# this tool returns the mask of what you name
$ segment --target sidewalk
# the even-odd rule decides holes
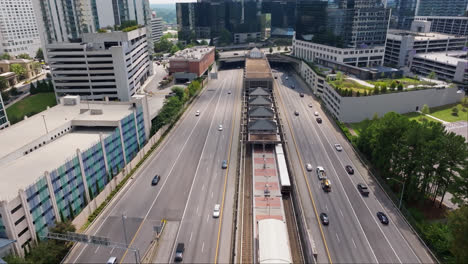
[[[444,125],[446,125],[450,123],[445,121],[441,119],[440,119],[428,114],[425,114],[418,110],[417,112],[423,115],[427,116],[436,120],[440,122]]]

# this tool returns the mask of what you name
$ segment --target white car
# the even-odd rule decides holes
[[[317,111],[315,112],[314,113],[315,116],[319,116],[319,114]]]
[[[231,94],[231,91],[229,89],[228,94]]]
[[[306,166],[307,171],[312,171],[313,169],[312,165],[309,163],[307,163]]]
[[[200,111],[198,110],[197,110],[195,115],[198,116],[200,115]]]
[[[342,151],[343,149],[341,145],[340,144],[336,144],[334,145],[337,151]]]
[[[308,106],[311,108],[314,106],[310,103]]]
[[[213,216],[214,218],[218,218],[220,215],[220,204],[215,204],[213,212]]]
[[[221,125],[219,125],[218,130],[221,131],[223,130],[223,126]]]

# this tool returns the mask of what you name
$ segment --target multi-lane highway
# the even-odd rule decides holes
[[[147,161],[139,174],[135,176],[131,185],[120,194],[117,199],[89,229],[88,234],[107,237],[113,242],[128,243],[130,247],[139,249],[141,256],[146,251],[154,235],[153,226],[158,225],[162,219],[179,222],[178,231],[174,238],[174,245],[179,242],[185,243],[184,262],[208,263],[217,260],[221,262],[228,262],[231,235],[234,168],[237,162],[235,153],[237,149],[240,118],[240,103],[242,70],[227,70],[218,72],[218,80],[211,80],[199,97],[189,108],[165,141]],[[116,256],[119,262],[134,262],[133,253],[124,250],[88,245],[77,245],[67,259],[74,263],[104,263],[111,256]],[[224,205],[220,218],[212,218],[215,203]],[[157,174],[162,175],[158,186],[151,186],[151,180]],[[222,160],[228,160],[229,164],[228,170],[221,169]],[[219,131],[219,125],[223,125],[223,130]],[[194,115],[198,109],[201,115]],[[174,260],[172,251],[170,261]]]
[[[429,263],[433,261],[420,243],[400,216],[396,213],[395,209],[377,186],[368,177],[364,177],[366,173],[348,144],[334,128],[320,106],[304,88],[304,83],[292,74],[288,73],[288,80],[283,72],[277,72],[273,74],[279,78],[275,82],[279,88],[279,109],[285,128],[287,143],[297,184],[304,209],[307,226],[311,231],[318,251],[318,262],[355,263]],[[315,171],[316,166],[321,166],[325,169],[327,176],[331,181],[332,191],[328,193],[324,192]],[[371,192],[369,197],[363,197],[356,187],[358,183],[366,183],[370,188]],[[389,225],[382,225],[375,214],[379,211],[385,212],[390,219]],[[323,212],[329,216],[330,222],[329,226],[323,226],[317,216]],[[355,171],[354,175],[349,175],[345,169],[345,165],[351,165]],[[314,114],[317,111],[323,120],[322,124],[317,123]],[[344,147],[343,151],[337,151],[334,146],[337,142]],[[314,171],[306,171],[305,166],[309,162],[312,166]],[[305,97],[300,97],[301,92],[305,93]],[[294,115],[296,111],[300,112],[298,116]],[[296,89],[292,89],[293,83]]]

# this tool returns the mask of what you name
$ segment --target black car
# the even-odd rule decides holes
[[[359,191],[363,196],[367,196],[369,195],[369,191],[367,186],[365,184],[361,183],[360,183],[356,185],[358,186],[357,187]]]
[[[316,118],[317,123],[322,123],[322,119],[319,117]]]
[[[320,216],[321,221],[323,225],[328,225],[329,223],[329,219],[326,213],[321,213]]]
[[[377,216],[382,224],[388,225],[389,224],[389,220],[387,216],[382,212],[377,212]]]
[[[183,259],[183,254],[185,250],[185,248],[184,243],[178,243],[177,246],[175,256],[175,262],[181,262]]]
[[[160,180],[161,176],[160,178],[160,175],[155,175],[155,176],[152,181],[151,184],[152,186],[157,185]]]
[[[296,111],[293,113],[297,116],[299,116],[299,112],[297,111]]]
[[[300,97],[304,97],[304,93],[300,93]]]
[[[347,165],[346,164],[345,168],[348,174],[354,174],[354,169],[351,167],[353,166]]]

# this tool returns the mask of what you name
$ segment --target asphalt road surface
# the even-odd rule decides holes
[[[140,175],[136,176],[133,182],[89,230],[88,234],[107,237],[113,242],[129,243],[130,247],[138,249],[142,258],[154,235],[153,226],[159,225],[161,220],[180,221],[179,229],[174,244],[181,242],[185,243],[184,263],[206,263],[215,261],[215,256],[230,256],[215,251],[229,250],[227,246],[220,247],[218,237],[225,241],[230,241],[231,233],[230,228],[219,228],[220,218],[216,219],[212,217],[214,205],[223,203],[227,177],[234,177],[235,170],[222,170],[221,165],[222,160],[228,160],[230,166],[234,167],[236,155],[229,155],[230,149],[237,149],[238,133],[234,121],[239,127],[240,113],[240,103],[242,70],[219,71],[219,80],[212,80],[199,97],[186,112],[179,123],[165,141],[145,164]],[[77,245],[67,260],[74,263],[105,263],[109,257],[116,256],[119,262],[131,263],[135,262],[133,252],[92,245]],[[157,186],[151,186],[151,180],[157,174],[161,175],[161,180]],[[232,207],[224,208],[223,215],[232,215]],[[200,116],[194,116],[197,109],[201,112]],[[217,260],[221,262],[229,262],[227,258]],[[223,124],[223,131],[218,130],[219,124]],[[235,186],[227,185],[228,190]],[[221,229],[221,236],[217,234]],[[125,215],[124,221],[121,215]]]
[[[279,104],[288,143],[289,152],[294,160],[293,165],[308,228],[310,229],[319,253],[317,262],[352,263],[428,263],[432,261],[422,245],[410,231],[408,226],[395,211],[395,209],[375,184],[369,184],[370,192],[369,197],[363,197],[356,187],[358,183],[367,183],[356,167],[361,165],[355,163],[356,158],[349,145],[333,128],[329,120],[320,107],[319,103],[301,87],[303,83],[292,74],[288,74],[288,81],[282,72],[277,72],[278,79],[274,81],[280,86]],[[320,182],[315,172],[317,166],[323,166],[327,176],[331,181],[332,191],[327,193],[322,190]],[[379,211],[385,212],[390,219],[389,225],[382,225],[375,214]],[[317,216],[323,212],[329,216],[330,222],[329,226],[323,226]],[[351,165],[355,170],[354,175],[348,175],[345,169],[345,165]],[[323,123],[318,125],[314,111],[318,111]],[[344,147],[343,151],[337,151],[333,145],[339,143]],[[312,166],[314,171],[306,171],[305,166],[309,162]],[[306,93],[304,97],[300,97],[300,92]],[[294,115],[295,110],[299,112],[299,116]],[[294,84],[296,89],[289,88]],[[315,206],[317,214],[313,211]]]

